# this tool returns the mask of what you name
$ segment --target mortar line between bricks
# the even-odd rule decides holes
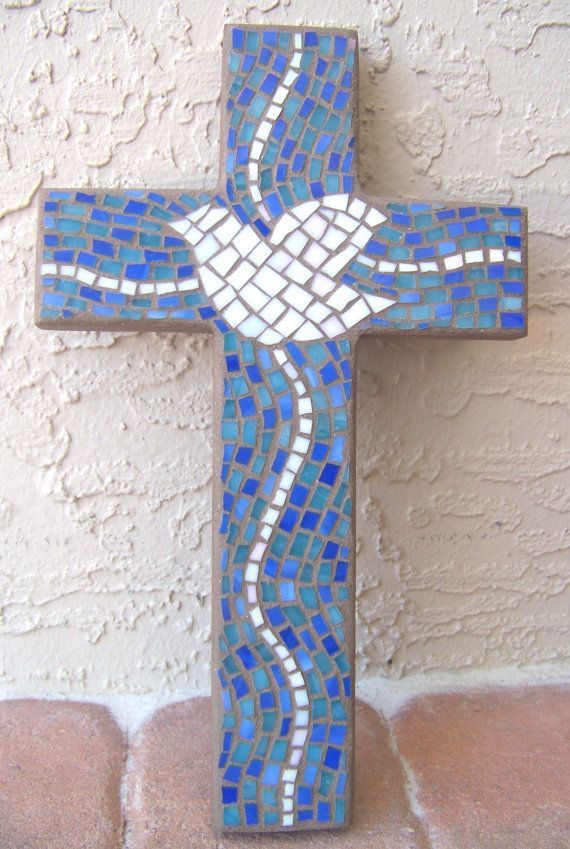
[[[131,826],[129,818],[129,798],[130,786],[129,788],[130,777],[132,773],[134,760],[132,752],[133,735],[130,730],[125,730],[125,755],[123,765],[123,771],[119,791],[122,819],[122,849],[131,849]]]
[[[403,786],[410,809],[416,818],[431,849],[438,849],[436,838],[427,816],[419,800],[419,785],[415,774],[411,765],[406,757],[401,754],[399,748],[395,731],[392,721],[380,709],[379,713],[383,718],[388,730],[388,736],[391,749],[401,765],[404,776]]]

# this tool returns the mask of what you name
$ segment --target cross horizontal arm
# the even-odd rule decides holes
[[[358,325],[358,332],[517,337],[525,334],[526,287],[525,212],[519,208],[490,205],[399,203],[345,194],[330,195],[295,207],[279,219],[270,237],[263,237],[217,193],[197,195],[146,191],[46,191],[38,255],[37,323],[42,327],[135,329],[210,330],[214,321],[226,321],[230,315],[243,322],[257,308],[249,287],[241,287],[250,278],[264,290],[258,308],[266,304],[270,295],[280,296],[283,310],[288,301],[265,282],[269,269],[291,288],[319,275],[347,289],[347,297],[368,296],[369,304]],[[370,306],[374,297],[381,311]],[[354,327],[345,321],[345,333]]]

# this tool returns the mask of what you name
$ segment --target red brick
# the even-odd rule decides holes
[[[7,849],[120,849],[122,837],[122,823],[119,792],[125,753],[121,732],[106,709],[96,705],[73,702],[37,700],[9,700],[0,703],[0,847]]]
[[[435,849],[568,849],[570,845],[570,690],[552,686],[423,697],[413,702],[395,721],[394,727],[398,748],[409,764],[416,778],[419,802],[425,813]]]
[[[211,828],[210,797],[211,774],[210,721],[210,700],[203,698],[172,705],[158,711],[134,741],[128,789],[128,829],[131,849],[239,849],[244,849],[244,836],[214,835]],[[347,831],[264,835],[256,845],[271,847],[302,847],[306,849],[329,849],[334,845],[347,849],[428,849],[429,845],[422,827],[409,809],[404,788],[404,776],[398,759],[392,751],[388,729],[382,720],[370,706],[359,703],[357,707],[356,756],[355,826]]]

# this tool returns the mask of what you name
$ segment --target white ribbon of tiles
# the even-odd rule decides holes
[[[263,159],[263,155],[268,144],[269,138],[275,122],[280,116],[283,110],[283,104],[289,93],[291,87],[298,77],[302,58],[301,50],[303,42],[302,34],[298,33],[294,36],[295,51],[288,66],[281,82],[277,89],[269,106],[255,130],[255,137],[249,151],[248,178],[248,188],[258,210],[264,219],[269,222],[272,218],[265,206],[259,185],[259,167],[258,162]]]
[[[282,798],[282,825],[291,827],[294,821],[293,806],[299,765],[303,756],[310,718],[309,713],[310,705],[306,681],[294,657],[266,621],[258,601],[259,591],[260,565],[274,533],[275,526],[285,506],[288,495],[310,446],[314,423],[312,403],[306,386],[298,371],[282,349],[274,348],[273,355],[279,367],[287,376],[297,395],[298,430],[290,439],[290,452],[279,480],[275,487],[271,504],[261,520],[260,527],[253,544],[250,560],[245,571],[245,580],[250,617],[256,629],[260,629],[261,636],[274,651],[284,668],[292,696],[291,703],[294,707],[294,727],[287,766],[283,767],[281,772]]]

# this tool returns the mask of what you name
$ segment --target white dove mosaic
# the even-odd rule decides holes
[[[345,193],[298,205],[280,218],[267,244],[249,224],[245,225],[229,210],[205,205],[170,225],[191,244],[199,265],[199,276],[205,293],[230,326],[266,345],[275,345],[286,339],[308,341],[341,336],[372,314],[379,314],[395,302],[390,299],[357,291],[337,279],[354,257],[367,264],[377,265],[361,252],[372,236],[372,229],[387,219],[380,211]]]

